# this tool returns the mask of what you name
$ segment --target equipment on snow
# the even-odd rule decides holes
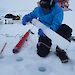
[[[13,20],[12,18],[8,18],[2,17],[0,19],[0,25],[3,24],[3,25],[6,24],[19,24],[17,23],[22,24],[21,18],[20,20]]]
[[[20,16],[16,15],[18,16],[16,16],[12,14],[7,14],[6,13],[5,18],[9,18],[13,20],[20,20]]]
[[[5,46],[6,48],[7,43],[4,43],[4,44],[1,50],[0,51],[0,56],[4,50]]]
[[[0,51],[0,59],[3,59],[4,57],[2,54],[2,53],[4,50],[7,44],[8,43],[4,43],[4,44],[1,50]]]
[[[5,24],[13,24],[13,20],[11,19],[3,19],[5,20]]]
[[[29,29],[20,40],[17,44],[13,50],[13,54],[14,52],[15,54],[20,52],[20,50],[24,43],[27,39],[29,35],[29,33],[32,31]]]

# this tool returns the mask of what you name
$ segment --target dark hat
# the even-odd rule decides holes
[[[53,4],[54,0],[40,0],[40,5],[42,8],[46,8],[47,9],[51,8],[51,7]]]

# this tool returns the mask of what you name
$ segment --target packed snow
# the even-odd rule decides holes
[[[39,57],[37,54],[37,50],[36,45],[38,41],[38,31],[37,27],[34,26],[30,24],[28,24],[25,26],[22,25],[21,22],[22,21],[14,22],[14,24],[4,24],[4,21],[3,16],[6,16],[4,15],[10,13],[16,15],[20,15],[22,17],[26,14],[32,11],[37,5],[37,3],[36,2],[40,0],[12,0],[13,1],[9,0],[0,0],[0,18],[2,18],[2,25],[0,21],[0,51],[1,53],[1,50],[4,44],[7,43],[2,54],[0,54],[0,75],[75,75],[75,56],[74,58],[75,54],[75,42],[72,41],[70,45],[67,49],[66,51],[68,55],[71,60],[70,59],[69,63],[67,63],[65,64],[61,63],[60,59],[56,56],[54,52],[55,50],[55,46],[52,46],[51,49],[51,53],[47,56],[49,57],[43,58]],[[75,22],[74,20],[75,16],[74,17],[75,10],[74,5],[75,1],[74,0],[70,0],[70,7],[72,10],[73,11],[68,11],[64,12],[64,18],[63,23],[65,23],[70,26],[73,30],[72,35],[75,35],[75,24],[74,26]],[[24,44],[21,50],[18,54],[13,54],[12,51],[15,46],[20,39],[30,28],[34,34],[30,34],[27,40]],[[45,69],[45,71],[39,71],[39,67],[44,67]],[[64,46],[64,43],[63,44]]]

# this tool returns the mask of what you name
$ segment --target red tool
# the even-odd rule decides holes
[[[20,40],[16,45],[14,49],[13,48],[13,53],[15,53],[15,54],[19,52],[20,52],[20,50],[23,45],[27,39],[29,35],[29,33],[32,31],[29,29]]]

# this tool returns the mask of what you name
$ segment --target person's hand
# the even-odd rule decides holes
[[[26,17],[25,15],[22,19],[22,24],[25,25],[26,25]]]

